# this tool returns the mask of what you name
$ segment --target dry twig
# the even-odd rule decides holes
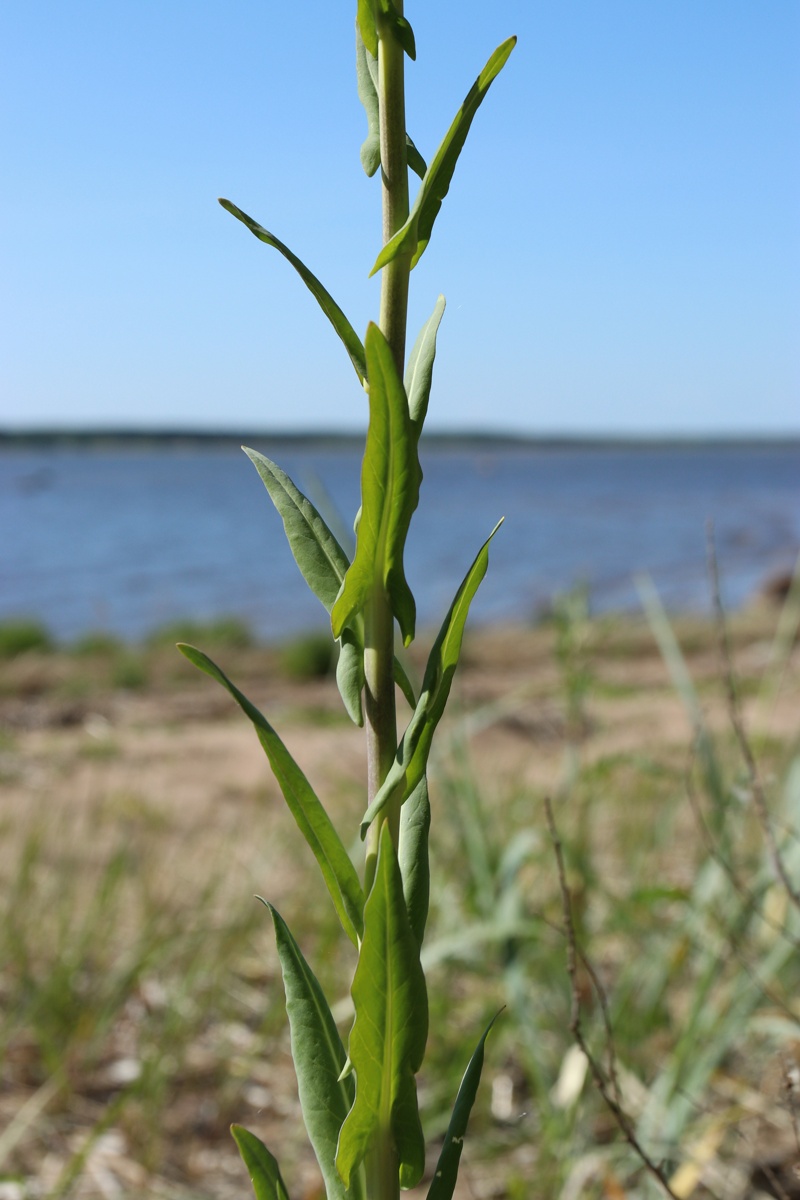
[[[615,1063],[613,1032],[611,1028],[605,992],[594,969],[590,967],[586,955],[578,950],[573,917],[571,895],[567,881],[562,845],[557,828],[550,799],[545,797],[545,808],[550,836],[554,847],[564,922],[564,932],[567,943],[567,968],[571,989],[570,1030],[586,1059],[598,1090],[626,1140],[647,1170],[671,1200],[680,1200],[671,1188],[663,1169],[652,1158],[638,1140],[630,1118],[623,1108]],[[582,1028],[580,994],[577,979],[578,958],[586,965],[600,1001],[608,1041],[610,1065],[608,1080],[589,1047]]]

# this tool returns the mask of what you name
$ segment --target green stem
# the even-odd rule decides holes
[[[397,742],[394,671],[394,619],[383,583],[378,581],[365,611],[365,717],[367,740],[369,801],[374,799],[396,754]],[[384,16],[378,11],[378,88],[380,123],[383,236],[384,245],[407,220],[409,208],[404,89],[404,54]],[[391,349],[401,379],[404,369],[410,258],[406,255],[383,268],[379,323]],[[391,1131],[385,1128],[367,1159],[370,1200],[399,1200],[400,1194],[397,1158]],[[365,887],[368,892],[374,880],[378,845],[383,820],[387,820],[396,846],[399,838],[399,803],[390,803],[369,831],[366,848]],[[395,7],[402,16],[402,0],[395,0]]]

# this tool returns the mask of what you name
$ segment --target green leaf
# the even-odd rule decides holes
[[[288,475],[264,455],[245,447],[245,452],[256,467],[283,522],[285,533],[296,562],[310,589],[329,612],[335,600],[349,566],[347,555],[315,507],[298,489]],[[363,725],[362,693],[364,682],[362,622],[356,621],[355,628],[342,630],[336,676],[343,702],[350,718],[359,726]]]
[[[231,1131],[243,1161],[249,1172],[256,1200],[289,1200],[289,1196],[276,1160],[258,1137],[239,1125],[231,1125]]]
[[[413,639],[416,613],[413,596],[405,578],[403,563],[404,546],[411,517],[418,504],[421,473],[406,395],[398,375],[391,349],[379,327],[371,322],[365,341],[369,387],[370,418],[362,470],[362,509],[358,525],[355,557],[332,609],[332,625],[335,638],[362,612],[374,589],[381,586],[385,589],[406,646]]]
[[[367,50],[357,19],[356,26],[356,66],[358,95],[366,113],[368,129],[368,135],[361,147],[360,156],[362,165],[368,177],[374,176],[380,165],[380,147],[379,102],[377,90],[377,59]]]
[[[374,0],[358,0],[357,13],[357,27],[368,51],[376,60],[378,55],[378,38],[375,14],[375,5]]]
[[[328,815],[302,772],[278,736],[257,708],[249,701],[208,656],[192,646],[180,643],[177,648],[196,666],[224,686],[252,723],[289,808],[300,830],[315,856],[343,927],[351,941],[357,946],[363,929],[363,893],[357,873]]]
[[[304,264],[278,239],[227,199],[221,198],[218,203],[239,220],[261,241],[277,250],[293,266],[315,298],[343,343],[359,379],[363,383],[366,378],[366,366],[363,345],[342,311],[322,284]]]
[[[423,179],[427,170],[426,162],[413,141],[410,136],[406,133],[406,141],[407,163],[410,169],[418,175],[420,179]]]
[[[327,1200],[364,1200],[366,1194],[363,1173],[355,1173],[349,1190],[345,1189],[335,1165],[335,1157],[340,1129],[353,1103],[355,1088],[352,1077],[341,1078],[347,1056],[323,991],[282,918],[272,906],[268,905],[274,922],[276,939],[286,996],[286,1009],[290,1024],[291,1046],[304,1122],[325,1182]]]
[[[344,628],[340,640],[340,652],[336,667],[336,681],[344,705],[349,717],[357,726],[362,727],[364,722],[362,698],[365,680],[363,637],[351,628]]]
[[[423,180],[407,221],[382,249],[372,270],[372,275],[399,255],[409,255],[411,267],[415,266],[427,246],[436,217],[449,188],[458,158],[465,143],[472,121],[490,86],[507,61],[516,43],[516,38],[512,37],[505,41],[492,55],[467,95],[438,150]]]
[[[427,1200],[451,1200],[455,1188],[466,1129],[479,1084],[484,1061],[484,1052],[486,1039],[497,1018],[499,1012],[488,1025],[471,1058],[461,1083],[432,1182],[427,1194]]]
[[[415,1187],[424,1169],[425,1148],[418,1110],[415,1077],[424,1057],[428,1026],[427,994],[417,943],[408,918],[401,875],[388,825],[384,823],[381,833],[375,880],[365,905],[363,942],[352,986],[355,1015],[348,1051],[356,1076],[356,1099],[341,1131],[336,1165],[347,1187],[355,1171],[372,1147],[391,1143],[396,1151],[401,1188]]]
[[[401,661],[395,655],[394,662],[394,674],[396,683],[410,707],[414,709],[416,705],[416,700],[414,689]]]
[[[431,819],[427,780],[424,775],[401,809],[399,848],[398,854],[409,921],[418,946],[422,946],[428,913],[430,889],[429,850],[429,834]]]
[[[379,36],[385,36],[386,29],[413,62],[416,58],[415,40],[412,27],[406,18],[400,14],[391,0],[379,0],[380,8],[383,19],[379,27]]]
[[[282,520],[287,539],[298,567],[311,590],[329,612],[335,600],[349,566],[347,555],[315,507],[299,490],[290,478],[272,461],[257,451],[244,447],[244,451],[255,466]]]
[[[397,754],[382,785],[364,816],[361,827],[362,838],[372,821],[401,783],[404,797],[408,797],[424,776],[434,732],[444,710],[458,661],[466,621],[470,605],[487,570],[489,545],[502,520],[496,526],[474,560],[458,591],[429,655],[419,700],[398,748]]]
[[[367,137],[361,147],[360,154],[361,163],[367,175],[371,178],[379,168],[381,159],[380,146],[379,104],[377,88],[377,60],[366,48],[357,21],[356,26],[356,66],[358,94],[366,113],[368,129]],[[427,169],[425,161],[410,136],[406,134],[407,165],[422,179]]]
[[[433,367],[436,351],[436,337],[446,305],[444,296],[439,296],[432,314],[420,331],[410,354],[405,373],[404,384],[407,395],[411,422],[418,442],[427,411],[432,382]]]

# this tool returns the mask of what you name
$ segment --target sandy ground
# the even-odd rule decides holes
[[[0,868],[10,880],[23,832],[44,818],[55,835],[80,842],[83,867],[104,861],[111,832],[144,815],[158,831],[158,856],[173,888],[196,888],[199,877],[223,874],[227,880],[220,894],[227,906],[248,904],[254,892],[265,894],[279,907],[297,905],[295,860],[287,851],[295,831],[252,729],[220,687],[165,655],[153,664],[148,681],[127,689],[109,685],[101,668],[58,655],[14,661],[4,667],[0,703],[3,846]],[[572,652],[572,674],[586,670],[585,696],[572,714],[552,627],[486,630],[468,635],[431,773],[435,801],[437,774],[454,755],[468,754],[471,769],[497,801],[522,791],[535,798],[538,821],[544,794],[556,795],[564,783],[566,743],[578,746],[582,763],[646,753],[672,765],[687,762],[693,724],[646,626],[634,620],[588,625]],[[268,652],[222,651],[214,656],[272,722],[338,822],[357,828],[364,788],[363,733],[344,719],[332,680],[301,682],[286,679]],[[777,613],[765,606],[733,621],[734,662],[743,681],[744,713],[749,732],[782,749],[800,744],[800,667],[797,647],[782,668],[780,689],[769,659]],[[678,625],[705,721],[721,729],[729,718],[718,647],[707,625],[686,619]],[[154,1190],[142,1168],[128,1161],[111,1127],[95,1149],[95,1176],[108,1172],[106,1190],[96,1181],[79,1186],[77,1195],[133,1195],[140,1187],[155,1195],[190,1195],[179,1190]],[[200,1139],[191,1151],[199,1177],[215,1176],[214,1188],[196,1195],[244,1195],[235,1153],[217,1147],[212,1170]],[[35,1072],[25,1085],[15,1073],[5,1075],[0,1100],[7,1122],[36,1094]],[[296,1113],[290,1091],[276,1103],[275,1130]],[[251,1097],[263,1099],[270,1075],[248,1080]],[[313,1170],[308,1171],[305,1198],[316,1196]],[[19,1200],[29,1192],[1,1191],[0,1197]],[[423,661],[414,657],[412,667],[421,676]]]

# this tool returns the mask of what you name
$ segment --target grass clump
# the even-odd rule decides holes
[[[0,622],[0,660],[9,660],[32,651],[49,652],[54,649],[54,640],[44,624],[32,618],[16,618]]]
[[[255,645],[252,631],[246,622],[236,616],[226,616],[209,621],[183,620],[169,623],[162,626],[149,635],[145,645],[156,648],[173,646],[178,642],[202,642],[213,646],[218,649],[227,649],[232,650],[247,649]]]
[[[286,677],[293,680],[304,681],[324,678],[331,675],[335,670],[337,659],[336,646],[328,634],[321,632],[310,632],[289,641],[281,646],[278,657],[279,667]]]

